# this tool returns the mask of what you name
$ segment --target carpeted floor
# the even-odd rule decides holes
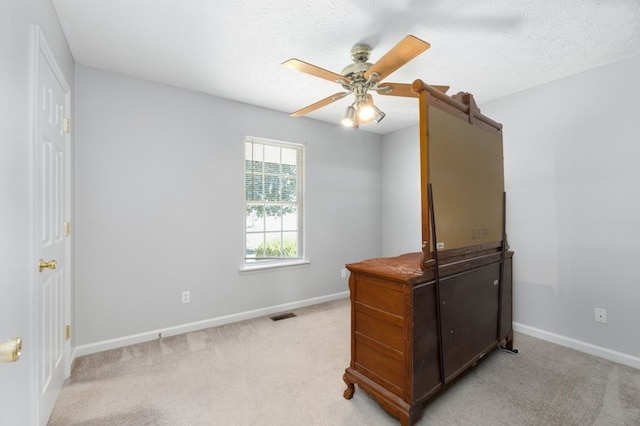
[[[349,300],[345,299],[292,311],[297,317],[276,321],[263,317],[77,358],[70,380],[66,382],[50,420],[49,426],[96,425],[199,425],[261,425],[394,426],[400,423],[381,409],[373,399],[357,388],[353,399],[347,400],[342,397],[345,386],[341,376],[349,363]],[[517,356],[496,350],[428,404],[424,416],[415,424],[425,426],[475,425],[603,425],[640,425],[640,371],[517,333],[514,344],[522,353]]]

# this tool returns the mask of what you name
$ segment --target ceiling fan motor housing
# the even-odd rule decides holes
[[[367,62],[370,56],[371,48],[368,44],[356,44],[351,51],[351,59],[355,62],[347,66],[341,72],[342,75],[351,79],[358,79],[358,75],[361,75],[369,69],[372,65],[371,63]]]
[[[373,64],[366,62],[357,62],[359,63],[354,63],[347,66],[342,70],[341,74],[346,77],[352,78],[358,74],[362,74],[368,70]]]
[[[369,60],[371,49],[370,45],[365,44],[356,44],[351,51],[351,57],[354,62],[365,62]]]

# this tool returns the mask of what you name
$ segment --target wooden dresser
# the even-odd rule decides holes
[[[354,394],[354,383],[374,397],[383,408],[407,426],[421,416],[424,403],[441,390],[457,376],[493,349],[503,340],[510,348],[512,341],[512,329],[511,252],[505,264],[502,292],[499,291],[500,275],[500,257],[495,255],[483,256],[473,259],[467,264],[451,266],[440,276],[440,312],[442,320],[442,361],[439,352],[439,338],[436,289],[433,274],[423,274],[420,265],[421,252],[390,258],[372,259],[346,266],[351,272],[349,283],[351,295],[351,363],[343,375],[348,388],[343,395],[349,400]]]
[[[422,415],[425,402],[444,389],[458,376],[495,348],[502,345],[509,349],[513,347],[512,314],[512,253],[508,249],[505,226],[506,198],[504,191],[502,125],[481,114],[470,94],[460,93],[451,97],[416,79],[411,88],[420,101],[420,178],[422,217],[422,252],[387,258],[370,259],[346,265],[351,272],[349,283],[351,302],[351,361],[343,376],[347,387],[343,396],[351,400],[356,385],[375,398],[384,409],[400,420],[402,426],[409,426]]]

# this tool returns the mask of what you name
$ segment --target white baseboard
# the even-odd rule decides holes
[[[170,327],[122,337],[85,345],[77,346],[74,351],[74,358],[76,357],[144,342],[158,339],[159,333],[163,337],[167,337],[217,326],[272,314],[349,297],[349,291],[329,295],[282,304],[239,313]]]
[[[65,379],[69,378],[74,367],[78,355],[77,354],[77,349],[76,347],[72,347],[70,351],[69,359],[67,361],[65,368]]]
[[[619,352],[567,337],[522,324],[513,322],[513,327],[514,331],[518,332],[547,341],[566,347],[567,347],[617,363],[625,365],[633,368],[640,369],[640,358],[627,354]]]

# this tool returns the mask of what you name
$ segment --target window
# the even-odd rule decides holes
[[[303,258],[303,145],[279,142],[251,137],[245,137],[245,263],[268,263],[269,261],[279,263]]]

